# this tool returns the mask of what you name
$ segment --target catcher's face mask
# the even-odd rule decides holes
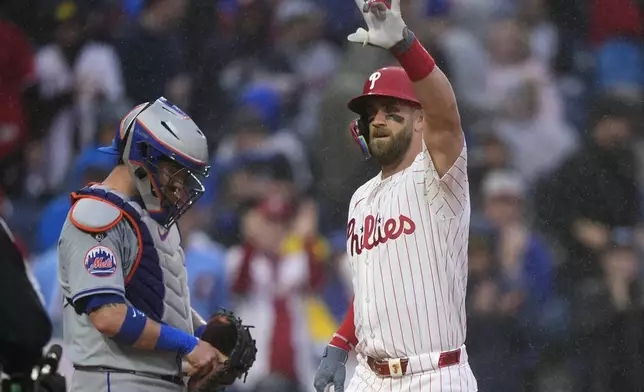
[[[207,140],[199,128],[187,114],[161,97],[154,102],[138,106],[124,118],[114,143],[122,157],[122,161],[128,166],[140,198],[146,209],[156,221],[167,228],[173,225],[204,192],[203,180],[209,173]]]
[[[171,161],[161,161],[158,168],[158,175],[160,190],[162,194],[163,204],[164,209],[168,210],[170,214],[174,213],[177,219],[203,194],[204,188],[202,183],[203,179],[202,173],[196,173]]]
[[[170,227],[202,196],[205,190],[203,183],[204,179],[208,176],[208,167],[205,167],[203,171],[195,171],[181,165],[176,161],[161,155],[155,159],[147,159],[147,172],[150,178],[152,194],[160,201],[160,210],[152,215],[166,227]]]

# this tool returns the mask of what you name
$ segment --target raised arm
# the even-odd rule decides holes
[[[436,66],[432,57],[414,36],[412,32],[406,29],[404,40],[392,48],[392,51],[413,82],[415,92],[423,109],[423,117],[425,124],[423,135],[424,142],[430,154],[435,167],[440,176],[444,175],[459,157],[464,146],[464,139],[456,99],[451,85],[445,74]]]
[[[414,85],[415,92],[422,106],[425,125],[423,138],[439,176],[445,175],[459,157],[464,147],[464,136],[462,130],[456,101],[452,87],[444,73],[436,66],[435,61],[407,27],[400,13],[400,0],[355,0],[358,7],[362,10],[368,30],[360,28],[348,37],[349,41],[377,46],[391,51],[405,70]]]

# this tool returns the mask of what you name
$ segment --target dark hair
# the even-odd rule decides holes
[[[616,118],[623,119],[632,124],[636,117],[641,111],[639,106],[621,97],[609,94],[605,94],[595,98],[590,104],[589,113],[587,121],[588,125],[587,129],[590,130],[594,129],[601,121],[607,118]]]
[[[237,159],[236,170],[242,170],[248,172],[252,175],[280,181],[293,181],[294,179],[293,167],[288,159],[284,154],[278,152],[272,153],[258,154],[250,153],[241,156]]]

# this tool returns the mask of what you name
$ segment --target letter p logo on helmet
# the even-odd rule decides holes
[[[368,80],[371,81],[370,88],[370,90],[373,90],[375,88],[375,84],[378,79],[380,79],[381,75],[381,73],[377,71],[370,75]]]

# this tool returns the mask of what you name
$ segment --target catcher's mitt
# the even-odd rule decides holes
[[[247,373],[255,361],[257,352],[256,343],[248,330],[253,327],[242,325],[241,319],[235,316],[233,312],[223,310],[216,313],[209,319],[201,336],[201,340],[208,342],[228,358],[223,366],[206,374],[193,375],[188,382],[188,392],[222,392],[226,386],[230,386],[237,378],[245,380]]]

